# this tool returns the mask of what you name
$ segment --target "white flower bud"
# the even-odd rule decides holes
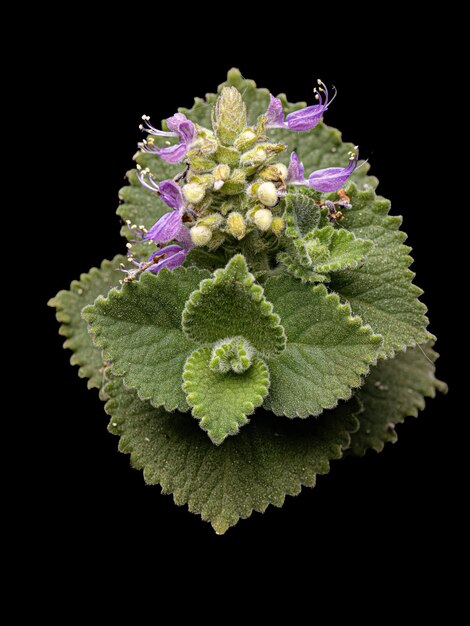
[[[277,181],[284,180],[287,176],[287,168],[284,164],[280,163],[276,163],[268,166],[263,169],[259,174],[261,178],[267,181]]]
[[[257,190],[257,195],[262,204],[269,207],[273,207],[277,203],[278,199],[277,190],[275,186],[272,182],[265,182],[260,185]]]
[[[278,171],[280,179],[285,179],[287,176],[288,168],[282,163],[276,163],[271,166],[272,167]]]
[[[188,203],[192,204],[196,204],[200,202],[204,198],[205,192],[205,188],[201,185],[197,183],[190,183],[183,186],[183,192],[184,196]]]
[[[211,173],[214,179],[214,190],[218,191],[223,187],[224,183],[229,177],[231,172],[230,167],[226,164],[218,164]]]
[[[223,218],[221,214],[216,212],[205,217],[197,221],[197,226],[203,226],[207,227],[212,230],[218,229],[221,225],[223,221]]]
[[[280,236],[284,228],[284,219],[281,217],[277,216],[273,218],[271,225],[271,229],[274,234],[278,237]]]
[[[196,225],[190,231],[191,238],[193,242],[196,246],[202,246],[207,244],[210,240],[212,236],[212,231],[208,227]]]
[[[268,209],[260,209],[253,215],[253,220],[258,229],[262,231],[267,231],[271,226],[273,219],[272,212]]]
[[[238,240],[242,239],[245,235],[246,231],[246,226],[244,218],[240,213],[236,212],[231,212],[227,218],[227,232],[232,235]]]
[[[256,138],[256,134],[251,130],[246,130],[238,137],[237,141],[247,143],[252,141]]]
[[[228,179],[230,175],[230,167],[226,164],[221,163],[217,165],[212,172],[212,174],[214,178],[214,180],[219,181],[224,181]]]

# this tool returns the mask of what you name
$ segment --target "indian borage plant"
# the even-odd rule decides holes
[[[160,131],[145,116],[142,128],[147,135],[136,156],[137,169],[128,172],[129,185],[120,191],[120,214],[130,255],[103,262],[51,301],[80,375],[89,378],[89,386],[99,388],[110,420],[109,430],[120,437],[120,450],[131,455],[132,466],[143,469],[146,482],[161,485],[164,493],[173,493],[176,504],[186,504],[221,533],[254,510],[263,512],[270,503],[281,506],[286,495],[297,495],[303,485],[314,486],[316,475],[328,472],[330,460],[340,458],[346,450],[361,456],[369,447],[379,452],[386,442],[396,441],[395,425],[424,407],[424,399],[446,388],[434,375],[433,337],[426,329],[425,306],[417,300],[422,291],[412,283],[411,260],[399,217],[389,216],[389,202],[375,195],[376,179],[367,175],[368,164],[359,164],[358,148],[343,143],[339,132],[321,121],[331,102],[326,85],[318,81],[315,105],[290,104],[283,95],[275,98],[233,69],[218,92],[167,119]]]

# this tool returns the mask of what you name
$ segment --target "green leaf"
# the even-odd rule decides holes
[[[295,253],[280,253],[277,257],[278,261],[284,265],[294,277],[302,281],[302,283],[321,283],[330,281],[328,275],[324,274],[315,273],[312,268],[305,265]]]
[[[285,415],[289,417],[303,417],[320,414],[323,410],[335,407],[339,400],[351,398],[353,388],[362,385],[362,376],[368,373],[371,364],[375,364],[382,340],[380,336],[374,335],[370,327],[363,326],[359,317],[352,317],[350,307],[346,304],[341,304],[336,294],[329,294],[323,284],[308,288],[287,275],[268,279],[265,288],[266,297],[273,303],[281,318],[288,340],[286,349],[278,358],[268,360],[271,379],[270,393],[264,405],[278,415]]]
[[[411,349],[399,354],[393,359],[382,361],[372,370],[364,385],[358,392],[357,397],[363,406],[363,412],[359,414],[360,428],[352,437],[350,450],[357,455],[362,455],[370,448],[380,452],[386,443],[397,441],[395,426],[409,416],[417,416],[419,410],[425,409],[425,397],[434,398],[437,391],[446,392],[447,386],[436,378],[434,362],[438,359],[438,354],[432,350],[432,343]]]
[[[281,129],[270,132],[270,138],[275,142],[286,144],[288,148],[283,154],[279,155],[278,160],[288,164],[291,152],[295,150],[305,167],[305,171],[309,173],[315,170],[335,166],[346,166],[349,160],[349,152],[354,149],[354,144],[348,142],[343,144],[341,134],[337,129],[329,127],[321,122],[311,131],[298,133]],[[266,113],[269,103],[269,93],[268,89],[256,88],[255,81],[244,79],[238,69],[233,68],[228,72],[227,81],[218,87],[218,93],[225,86],[235,86],[242,94],[248,110],[248,123],[255,126],[258,115]],[[205,99],[197,98],[192,109],[178,109],[195,122],[209,128],[211,123],[211,106],[216,100],[216,94],[207,94]],[[371,166],[367,162],[353,174],[352,179],[362,189],[375,188],[378,183],[377,178],[366,175]],[[286,114],[304,107],[306,102],[289,103],[284,94],[279,94]],[[313,100],[308,104],[314,104]]]
[[[423,291],[413,284],[414,273],[408,269],[413,260],[409,255],[411,248],[403,245],[407,235],[398,230],[403,218],[389,215],[390,203],[386,200],[377,198],[373,190],[361,192],[353,185],[347,190],[351,200],[352,208],[344,212],[345,216],[342,226],[358,237],[372,241],[374,245],[369,252],[363,266],[355,270],[331,274],[331,289],[338,293],[342,299],[349,302],[354,313],[358,315],[378,333],[384,336],[384,343],[381,356],[392,357],[394,353],[427,341],[431,336],[426,330],[428,321],[425,315],[426,307],[417,299]]]
[[[137,469],[143,469],[147,484],[161,484],[163,493],[173,493],[175,504],[188,506],[190,511],[201,515],[203,520],[210,522],[218,534],[222,534],[241,518],[248,518],[253,511],[264,512],[269,504],[282,507],[286,495],[297,495],[303,486],[314,487],[317,474],[326,474],[329,469],[329,460],[341,458],[343,448],[348,446],[351,432],[358,426],[353,413],[359,409],[354,400],[317,419],[293,422],[267,414],[257,414],[248,427],[242,429],[237,437],[230,438],[221,446],[214,446],[195,421],[186,414],[170,413],[139,400],[135,392],[125,389],[120,379],[115,379],[105,387],[110,398],[105,409],[111,416],[109,431],[121,437],[119,449],[131,455],[131,463]]]
[[[317,205],[314,199],[303,193],[294,193],[287,194],[285,200],[286,208],[284,217],[286,221],[286,234],[291,237],[303,237],[319,226],[321,215],[321,210],[319,205]]]
[[[293,238],[290,252],[280,252],[277,257],[278,261],[285,265],[292,274],[303,282],[330,282],[328,274],[338,271],[357,268],[364,260],[373,245],[371,241],[356,238],[354,234],[343,229],[335,230],[330,224],[320,229],[315,229],[302,237],[292,236],[292,228],[286,233]]]
[[[343,229],[338,230],[334,230],[329,246],[329,258],[322,263],[314,264],[314,271],[321,273],[329,273],[347,269],[354,269],[363,263],[373,244],[369,240],[357,238],[354,234]]]
[[[254,276],[248,272],[245,258],[241,255],[235,255],[229,262],[225,268],[216,270],[213,278],[203,281],[198,290],[193,293],[186,304],[183,314],[183,329],[188,337],[200,343],[211,343],[230,336],[241,336],[248,340],[262,355],[271,355],[280,353],[285,347],[285,334],[278,315],[273,312],[272,304],[264,297],[262,287],[254,284]]]
[[[220,373],[226,373],[232,371],[238,374],[245,372],[252,365],[253,361],[254,350],[250,343],[242,337],[234,337],[216,342],[212,350],[211,357],[209,361],[209,366],[212,371]]]
[[[204,348],[194,352],[188,359],[185,366],[183,377],[184,382],[183,388],[187,395],[188,404],[192,407],[192,413],[194,417],[200,420],[200,427],[205,430],[214,444],[219,445],[230,435],[237,435],[240,427],[248,423],[247,415],[253,414],[256,408],[261,406],[268,392],[269,384],[269,372],[267,366],[262,360],[255,358],[249,368],[242,373],[229,372],[225,373],[216,372],[210,367],[211,355],[211,348]]]
[[[171,271],[164,267],[158,274],[144,273],[139,281],[126,283],[121,290],[112,289],[107,298],[98,298],[94,306],[86,307],[82,316],[88,321],[96,343],[103,349],[104,356],[112,361],[112,372],[117,375],[124,375],[125,384],[137,389],[142,399],[148,399],[156,406],[164,405],[167,410],[187,410],[188,406],[182,387],[182,372],[187,357],[197,346],[181,330],[181,315],[186,301],[192,292],[198,287],[201,280],[210,274],[204,270],[178,268]]]
[[[104,260],[99,268],[92,268],[88,274],[82,274],[79,281],[75,280],[71,283],[69,291],[62,290],[53,298],[49,300],[48,305],[56,308],[56,318],[61,324],[59,333],[67,338],[64,344],[64,348],[72,350],[71,364],[79,366],[79,377],[88,379],[88,388],[100,388],[102,383],[102,376],[103,360],[100,349],[96,348],[90,340],[86,323],[81,317],[81,312],[84,307],[94,302],[99,295],[108,293],[111,288],[118,284],[121,274],[117,271],[121,263],[126,263],[126,258],[122,256],[116,256],[112,261]]]

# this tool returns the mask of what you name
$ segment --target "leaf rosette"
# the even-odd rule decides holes
[[[340,133],[321,122],[332,100],[321,82],[316,105],[290,104],[283,95],[275,98],[233,69],[218,92],[165,120],[161,131],[143,117],[147,137],[136,156],[137,168],[129,172],[118,212],[126,223],[122,232],[129,241],[130,255],[103,262],[50,301],[79,371],[100,392],[111,418],[109,430],[120,437],[120,450],[130,454],[133,466],[144,471],[145,480],[173,494],[176,504],[186,504],[221,533],[254,511],[264,511],[270,503],[281,507],[286,495],[296,495],[303,486],[311,486],[346,449],[359,456],[396,439],[395,426],[424,407],[425,398],[447,388],[435,377],[433,337],[427,330],[426,308],[419,300],[422,291],[412,283],[411,259],[399,217],[389,215],[390,203],[375,194],[376,180],[368,175],[369,164],[360,164],[357,147],[342,142]]]

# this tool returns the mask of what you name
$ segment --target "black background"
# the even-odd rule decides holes
[[[57,250],[40,290],[44,301],[92,266],[124,250],[115,211],[118,193],[140,137],[138,125],[144,112],[157,121],[172,114],[178,106],[191,106],[193,97],[215,89],[231,66],[238,66],[243,74],[275,93],[286,92],[290,100],[311,100],[316,77],[336,86],[339,94],[326,117],[326,122],[341,129],[345,140],[357,142],[380,180],[379,192],[392,200],[392,213],[404,215],[404,229],[414,250],[416,281],[425,291],[423,299],[430,309],[431,329],[439,338],[439,376],[450,383],[452,362],[448,303],[449,285],[442,277],[442,234],[446,196],[437,192],[431,164],[442,151],[445,138],[431,130],[438,120],[429,111],[439,97],[440,79],[434,64],[435,32],[423,33],[403,26],[400,32],[370,36],[369,31],[352,36],[345,24],[337,23],[327,36],[307,29],[277,49],[278,31],[244,34],[243,25],[237,33],[208,40],[198,51],[194,32],[186,38],[180,34],[144,33],[140,43],[126,40],[118,29],[106,31],[89,24],[80,37],[72,39],[66,30],[53,33],[53,45],[41,52],[41,86],[35,92],[48,166],[53,165],[54,175],[48,174],[40,190],[48,193],[46,234]],[[143,482],[142,474],[129,467],[129,457],[117,452],[117,439],[106,432],[107,419],[95,391],[86,391],[86,384],[68,364],[70,354],[62,350],[53,311],[41,307],[41,336],[48,361],[40,399],[48,408],[36,431],[42,436],[40,467],[47,476],[42,482],[28,482],[25,495],[40,503],[33,509],[47,554],[62,552],[86,558],[97,568],[113,550],[136,567],[159,558],[170,548],[173,561],[193,569],[202,553],[216,563],[228,558],[256,565],[268,556],[309,563],[318,571],[327,563],[350,567],[383,559],[391,566],[418,567],[447,555],[454,544],[461,496],[456,480],[456,464],[451,458],[460,416],[452,407],[452,394],[429,401],[425,412],[397,428],[399,443],[387,446],[381,455],[369,451],[365,458],[333,463],[330,474],[319,478],[316,488],[287,499],[282,510],[270,506],[264,515],[256,514],[219,538],[208,525]],[[171,38],[189,49],[183,60],[172,58]]]

